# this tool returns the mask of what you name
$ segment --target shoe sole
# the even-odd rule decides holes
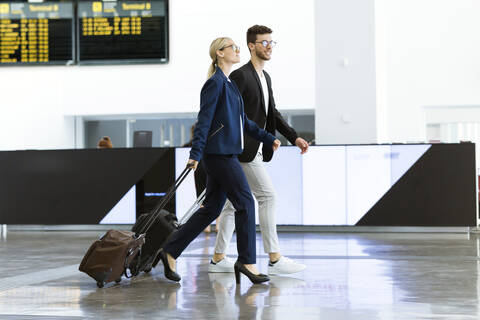
[[[220,270],[222,271],[218,270],[219,271],[215,270],[208,270],[208,273],[234,273],[234,272],[233,268],[232,270]]]

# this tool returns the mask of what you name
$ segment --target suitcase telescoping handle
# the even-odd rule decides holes
[[[201,207],[206,196],[206,188],[199,196],[192,206],[183,216],[180,220],[179,223],[179,225],[181,225],[185,224],[194,213]]]
[[[172,186],[168,189],[165,195],[161,201],[156,205],[151,214],[146,222],[137,234],[138,235],[146,233],[151,226],[152,226],[159,215],[161,211],[171,199],[180,185],[185,179],[193,168],[193,164],[187,164],[186,168],[183,171]]]

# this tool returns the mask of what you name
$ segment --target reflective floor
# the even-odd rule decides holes
[[[272,276],[269,284],[253,285],[243,276],[241,285],[236,286],[233,274],[207,274],[207,264],[213,251],[215,234],[203,234],[193,242],[178,261],[178,270],[183,279],[180,283],[172,283],[164,278],[162,265],[147,274],[99,289],[91,278],[76,269],[90,243],[99,236],[100,232],[8,232],[7,238],[0,239],[0,319],[274,319],[479,319],[479,237],[474,234],[367,233],[280,233],[280,244],[284,254],[308,266],[304,272],[287,276]],[[263,251],[261,236],[257,234],[258,268],[266,274],[268,260]],[[235,243],[231,243],[228,255],[235,259]]]

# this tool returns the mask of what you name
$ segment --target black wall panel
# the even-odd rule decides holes
[[[156,176],[150,179],[158,180],[157,187],[170,186],[174,180],[174,149],[146,148],[144,149],[101,149],[0,152],[0,224],[98,224],[103,218],[131,187],[136,184],[154,167],[163,166],[165,170],[155,170]]]
[[[463,144],[434,144],[365,215],[356,225],[365,226],[476,226],[476,201],[475,188],[476,182],[475,145],[470,143]]]

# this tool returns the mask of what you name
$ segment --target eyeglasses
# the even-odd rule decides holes
[[[240,52],[240,47],[234,44],[224,47],[221,49],[219,50],[223,50],[223,49],[231,47],[234,52]]]
[[[264,40],[262,41],[256,42],[254,43],[258,43],[262,44],[263,47],[267,47],[269,44],[272,48],[276,46],[277,42],[276,42],[272,40],[270,41]]]

